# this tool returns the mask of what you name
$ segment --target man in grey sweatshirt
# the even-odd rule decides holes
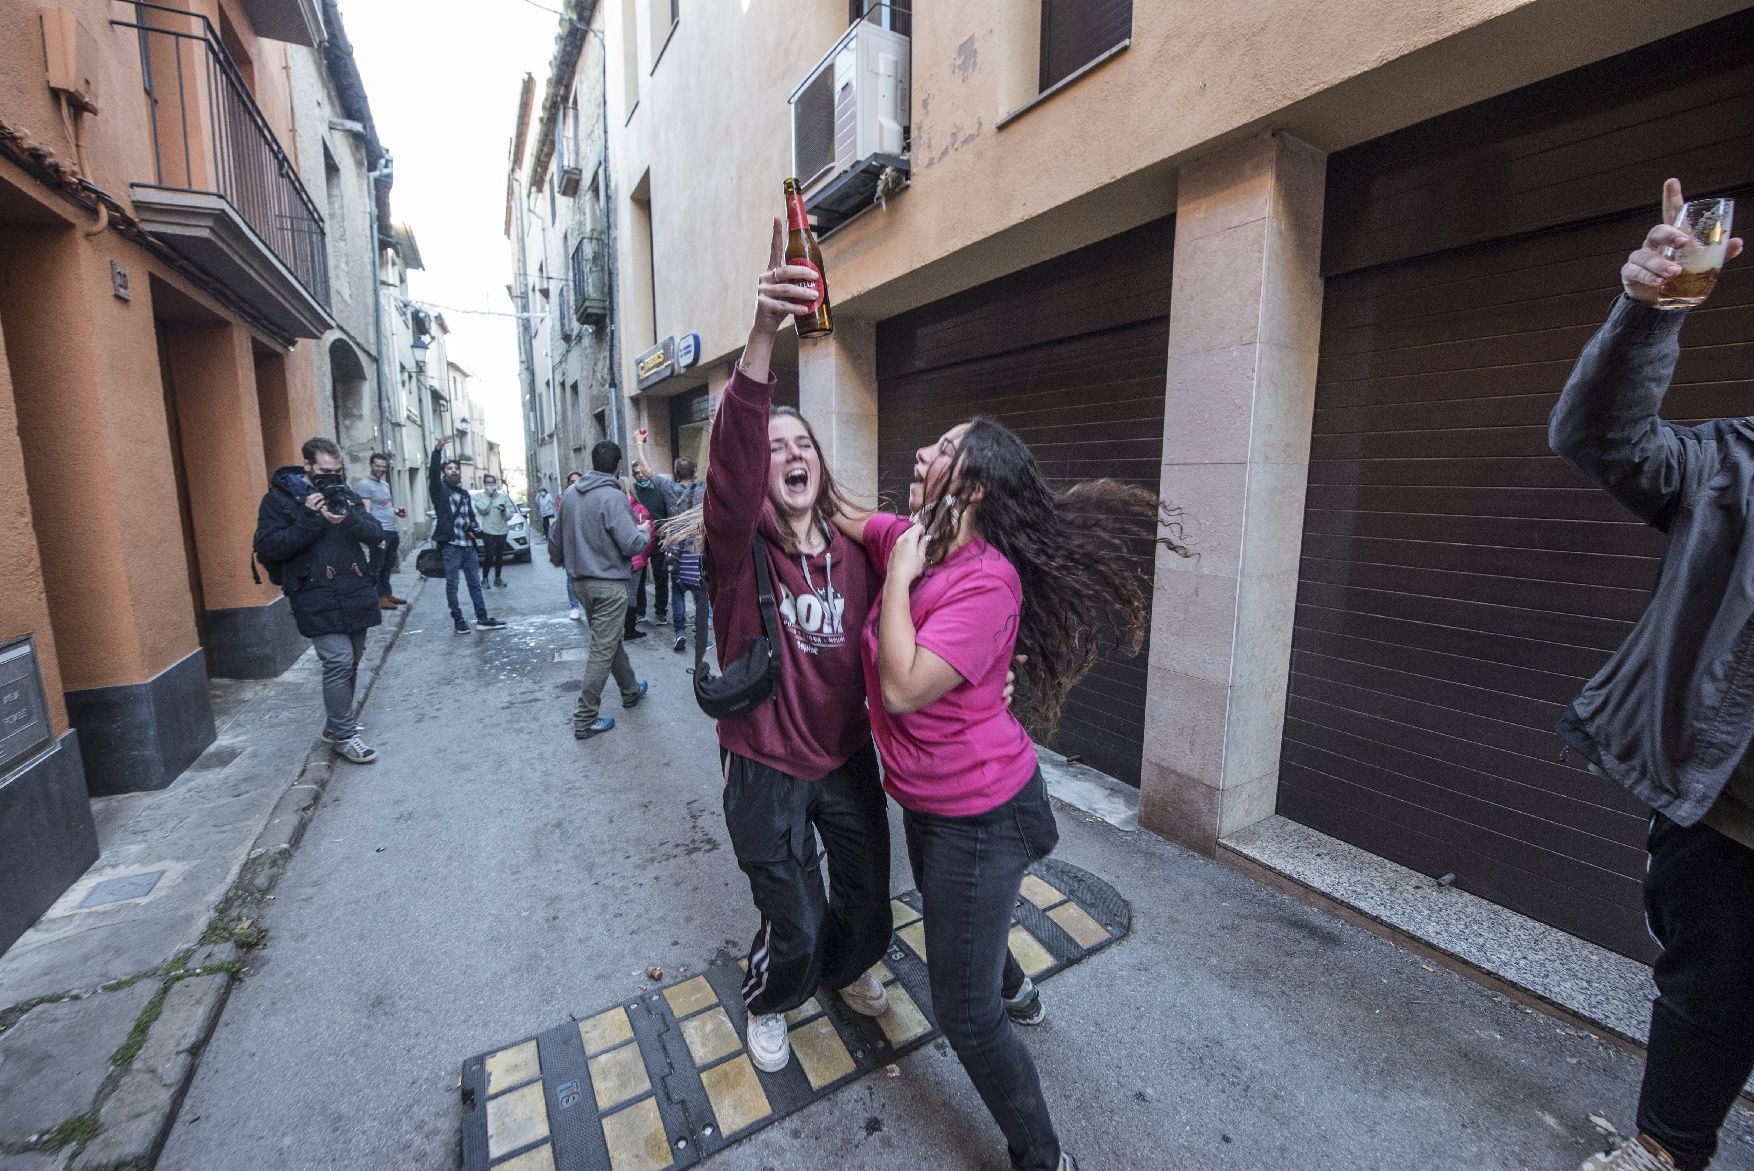
[[[651,526],[637,523],[617,477],[622,460],[620,445],[606,439],[591,449],[593,471],[566,490],[562,497],[557,524],[566,569],[575,594],[584,605],[591,634],[590,654],[574,720],[575,738],[588,739],[614,728],[614,718],[600,715],[601,695],[608,677],[613,673],[625,707],[635,706],[647,691],[646,681],[637,678],[626,655],[623,639],[632,558],[648,546]]]

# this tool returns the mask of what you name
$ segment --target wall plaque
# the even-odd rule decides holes
[[[0,645],[0,776],[4,776],[17,765],[47,748],[54,741],[33,638],[28,637]]]

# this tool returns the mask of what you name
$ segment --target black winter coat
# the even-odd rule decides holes
[[[382,616],[376,584],[364,545],[373,545],[386,539],[384,529],[357,500],[341,524],[332,524],[320,514],[305,507],[304,500],[310,490],[301,466],[280,467],[270,478],[270,487],[260,505],[254,546],[257,557],[265,563],[281,562],[282,589],[289,599],[299,632],[309,639],[324,634],[349,633],[381,624]]]

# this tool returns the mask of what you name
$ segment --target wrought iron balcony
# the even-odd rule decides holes
[[[154,173],[132,185],[135,210],[145,227],[293,337],[319,337],[332,326],[326,237],[323,218],[255,101],[243,76],[206,17],[152,3],[137,3],[138,20],[111,23],[137,31]]]
[[[571,253],[571,289],[574,303],[570,308],[580,323],[594,323],[606,320],[609,306],[607,248],[605,235],[600,232],[587,232],[578,239]]]

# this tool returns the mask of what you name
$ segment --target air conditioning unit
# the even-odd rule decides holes
[[[582,181],[582,171],[580,167],[573,165],[567,165],[560,168],[558,186],[560,195],[571,198],[577,195]]]
[[[856,22],[809,74],[791,95],[793,142],[793,172],[802,185],[807,205],[842,176],[871,169],[872,160],[883,160],[882,167],[902,163],[909,121],[910,55],[909,38],[867,21]]]

